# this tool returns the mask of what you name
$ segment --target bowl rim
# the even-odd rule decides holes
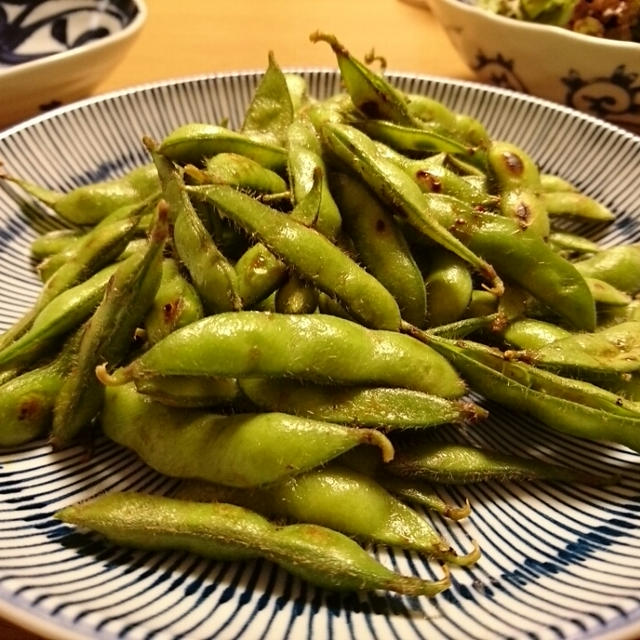
[[[624,52],[632,52],[640,55],[640,42],[603,38],[584,34],[556,26],[521,20],[498,14],[481,8],[476,5],[474,0],[427,0],[431,4],[437,4],[446,5],[457,11],[463,12],[489,22],[493,22],[504,25],[506,27],[516,28],[533,33],[543,33],[556,38],[571,40],[595,48],[617,50]]]
[[[106,36],[74,48],[41,57],[34,60],[7,67],[0,67],[0,83],[6,79],[11,79],[20,75],[26,74],[34,70],[41,69],[49,65],[81,57],[86,54],[120,42],[124,43],[138,33],[148,18],[148,8],[145,0],[130,0],[138,10],[134,18],[123,28]]]

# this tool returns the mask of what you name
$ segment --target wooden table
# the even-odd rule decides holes
[[[273,51],[280,67],[335,67],[335,59],[326,43],[311,44],[309,34],[316,30],[333,33],[359,58],[373,49],[388,60],[388,70],[423,73],[472,80],[472,74],[463,63],[430,12],[421,6],[394,0],[233,0],[229,2],[210,0],[148,0],[149,14],[146,25],[124,60],[92,93],[97,94],[154,81],[215,72],[266,68],[268,50]],[[5,640],[37,640],[42,637],[0,618],[0,639]]]

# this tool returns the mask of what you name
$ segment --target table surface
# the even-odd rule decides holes
[[[445,33],[423,4],[389,0],[238,0],[224,3],[207,0],[180,2],[173,0],[147,0],[149,15],[143,30],[119,66],[94,89],[94,95],[155,81],[216,72],[244,70],[261,70],[266,67],[268,51],[272,50],[280,67],[335,67],[335,59],[326,43],[311,44],[309,34],[317,30],[333,33],[359,58],[375,48],[376,53],[385,57],[390,71],[411,72],[466,79],[474,78],[449,42]],[[40,640],[40,636],[0,618],[0,637],[4,640]]]

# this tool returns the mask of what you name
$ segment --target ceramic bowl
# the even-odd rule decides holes
[[[618,41],[579,34],[562,28],[526,22],[500,16],[474,6],[474,0],[428,0],[431,10],[446,31],[452,43],[466,63],[482,81],[549,99],[631,129],[640,132],[640,43]]]
[[[147,9],[143,0],[0,0],[0,119],[0,128],[86,96],[120,61],[139,32],[146,19]]]

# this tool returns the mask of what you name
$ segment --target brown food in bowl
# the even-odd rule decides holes
[[[591,35],[620,40],[640,41],[640,0],[579,0],[574,9],[569,25],[572,30]]]

